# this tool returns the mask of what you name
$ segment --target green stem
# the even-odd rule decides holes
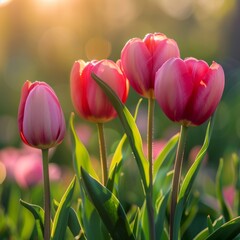
[[[108,179],[107,159],[106,152],[106,146],[105,142],[104,133],[103,123],[99,123],[97,124],[98,130],[99,147],[100,153],[100,157],[102,173],[102,182],[105,187]]]
[[[45,212],[44,217],[44,240],[49,240],[50,238],[50,218],[51,220],[50,213],[51,206],[50,201],[50,185],[49,180],[48,161],[48,149],[42,149],[42,157],[43,167],[44,185],[44,208]]]
[[[154,99],[151,97],[149,97],[148,100],[148,125],[147,144],[148,151],[147,155],[149,163],[149,187],[147,192],[147,196],[146,200],[148,213],[149,227],[149,236],[151,240],[155,240],[156,239],[155,232],[155,223],[154,216],[153,197],[153,167],[152,169],[153,163],[152,151],[153,139],[153,123],[154,117],[153,119],[154,109]]]
[[[177,150],[174,168],[174,173],[173,177],[172,190],[171,204],[170,215],[170,240],[173,240],[174,238],[174,221],[175,211],[177,203],[178,194],[179,190],[181,175],[182,166],[184,155],[185,146],[187,134],[187,127],[183,125],[181,127],[179,140]]]

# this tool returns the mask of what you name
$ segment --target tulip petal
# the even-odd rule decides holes
[[[198,125],[202,124],[204,122],[212,115],[220,101],[224,88],[225,77],[224,76],[224,72],[222,68],[219,64],[215,63],[213,63],[210,67],[207,73],[200,83],[199,82],[198,87],[191,104],[192,108],[190,111],[191,111],[191,116],[188,117],[192,120],[193,124]]]
[[[156,74],[155,91],[155,96],[157,101],[161,107],[163,111],[171,120],[176,121],[184,121],[184,114],[186,106],[188,101],[191,96],[193,89],[193,84],[191,76],[190,76],[186,67],[184,61],[179,58],[172,58],[163,64],[163,66],[158,70]]]
[[[144,42],[141,39],[135,38],[129,41],[125,46],[122,51],[121,56],[121,60],[122,66],[129,81],[131,85],[138,93],[142,95],[151,88],[150,77],[151,77],[152,63],[152,58],[150,53]]]

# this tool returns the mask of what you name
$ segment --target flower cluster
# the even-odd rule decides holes
[[[80,117],[97,125],[99,141],[99,152],[102,172],[100,180],[93,167],[87,150],[77,136],[71,116],[70,123],[74,168],[80,184],[80,202],[77,213],[70,208],[70,202],[72,198],[76,179],[74,177],[59,204],[55,204],[57,209],[54,219],[51,224],[51,205],[48,166],[48,150],[62,142],[65,132],[65,122],[63,113],[58,99],[52,88],[44,82],[26,82],[23,86],[18,115],[18,123],[21,140],[28,145],[42,150],[44,183],[44,222],[33,206],[26,203],[21,203],[29,209],[40,223],[42,230],[37,233],[46,239],[62,239],[64,232],[68,226],[74,237],[78,239],[124,239],[128,240],[139,239],[167,239],[176,240],[180,234],[181,218],[187,205],[191,188],[207,149],[210,137],[211,121],[207,128],[205,141],[183,182],[181,182],[181,172],[188,126],[196,126],[200,125],[209,119],[215,111],[221,99],[224,90],[225,78],[223,69],[218,63],[214,62],[209,66],[206,62],[192,57],[181,59],[179,48],[175,40],[169,38],[161,33],[149,33],[143,39],[135,38],[129,40],[121,51],[120,58],[116,63],[108,59],[85,61],[81,60],[75,61],[70,72],[70,87],[73,106]],[[121,194],[118,187],[122,163],[124,159],[123,147],[127,136],[138,167],[145,197],[144,201],[137,211],[129,211],[127,216],[122,204],[118,198]],[[154,105],[155,99],[168,119],[180,123],[181,127],[180,133],[153,151],[153,123]],[[135,122],[136,118],[132,116],[125,105],[129,92],[129,85],[141,96],[148,100],[147,145],[143,147],[141,136]],[[103,125],[118,116],[126,133],[120,142],[109,166],[107,160],[107,153]],[[170,213],[166,206],[171,195]],[[176,155],[172,153],[177,144]],[[173,156],[175,156],[174,166],[172,170]],[[225,218],[230,221],[230,214]],[[94,215],[94,223],[90,220]],[[169,215],[165,220],[164,215]],[[67,216],[70,220],[63,219]]]

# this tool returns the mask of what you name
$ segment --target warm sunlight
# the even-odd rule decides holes
[[[2,7],[10,3],[12,1],[10,0],[0,0],[0,7]]]

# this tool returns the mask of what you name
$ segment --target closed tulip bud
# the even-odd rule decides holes
[[[223,93],[225,81],[224,72],[221,66],[214,61],[210,67],[205,61],[192,58],[188,58],[184,60],[177,58],[172,58],[165,63],[158,71],[156,74],[155,87],[155,93],[156,99],[163,111],[172,121],[179,122],[185,126],[194,125],[199,125],[203,123],[214,113]]]
[[[72,101],[75,108],[78,114],[83,118],[90,121],[98,123],[103,123],[115,118],[117,114],[111,103],[105,94],[102,90],[93,79],[90,74],[94,73],[96,75],[109,85],[123,103],[126,101],[128,94],[128,82],[124,74],[121,69],[117,64],[110,60],[93,61],[85,63],[84,61],[80,60],[75,62],[72,68],[70,76],[70,84]]]
[[[172,39],[167,38],[164,34],[158,33],[152,34],[147,34],[143,40],[138,38],[134,38],[129,40],[126,44],[122,50],[121,55],[121,61],[122,67],[130,83],[134,90],[142,96],[149,98],[149,97],[154,98],[154,89],[155,75],[157,71],[162,65],[165,61],[173,57],[180,57],[179,49],[177,43]]]
[[[65,122],[63,113],[58,99],[52,88],[44,82],[37,82],[31,83],[30,81],[26,81],[22,89],[22,93],[19,107],[18,116],[18,124],[21,138],[26,144],[36,148],[43,149],[47,149],[55,146],[63,140],[65,132]]]

